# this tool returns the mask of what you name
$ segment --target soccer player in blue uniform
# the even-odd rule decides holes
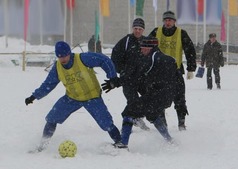
[[[26,98],[25,101],[26,105],[30,104],[36,99],[38,100],[44,97],[48,94],[57,86],[60,81],[62,82],[66,89],[65,95],[60,98],[55,104],[49,112],[46,117],[46,123],[43,132],[42,140],[36,150],[38,152],[40,152],[46,148],[48,144],[56,129],[57,124],[61,124],[74,112],[83,107],[87,110],[97,123],[103,131],[107,131],[114,142],[117,143],[121,141],[121,137],[118,128],[114,125],[112,117],[103,101],[101,94],[101,88],[99,83],[94,72],[93,67],[101,67],[106,73],[107,78],[108,78],[112,88],[119,86],[119,81],[113,64],[111,60],[106,56],[102,54],[89,52],[87,53],[71,53],[71,49],[67,43],[62,41],[58,41],[55,46],[55,52],[58,59],[54,64],[51,70],[45,80],[38,89],[35,90],[30,97]]]

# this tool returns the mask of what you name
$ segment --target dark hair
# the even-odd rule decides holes
[[[209,33],[209,38],[216,37],[216,34],[215,33],[211,33],[210,35]]]

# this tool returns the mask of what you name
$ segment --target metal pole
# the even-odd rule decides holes
[[[66,37],[67,23],[67,6],[66,2],[67,4],[66,0],[65,0],[64,7],[64,41],[66,41]]]
[[[9,24],[8,9],[8,0],[5,0],[4,3],[4,23],[5,27],[4,25],[5,29],[5,46],[7,49],[8,45],[8,32]]]
[[[206,42],[206,9],[207,11],[206,6],[206,0],[204,0],[204,4],[203,15],[203,27],[204,31],[203,38],[203,44],[207,43]]]
[[[72,47],[73,43],[73,9],[71,9],[70,12],[70,29],[71,27],[70,32],[70,44]],[[72,0],[70,0],[70,8],[72,8]]]
[[[229,33],[230,21],[229,17],[230,19],[229,14],[229,7],[230,3],[229,5],[229,0],[227,2],[227,38],[226,49],[227,51],[226,52],[227,66],[229,63]]]
[[[42,14],[43,16],[42,7],[42,0],[39,1],[40,5],[39,3],[39,7],[40,11],[39,9],[40,13],[40,16],[39,21],[40,19],[39,23],[40,21],[40,44],[43,45],[43,19]]]

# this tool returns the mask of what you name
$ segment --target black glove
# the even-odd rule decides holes
[[[121,86],[120,81],[120,80],[117,76],[116,78],[113,78],[109,80],[104,80],[106,83],[101,84],[103,91],[107,90],[106,91],[107,94],[108,92],[116,87],[120,87]]]
[[[35,99],[35,98],[32,94],[31,96],[25,99],[25,103],[26,105],[31,104],[32,104]]]

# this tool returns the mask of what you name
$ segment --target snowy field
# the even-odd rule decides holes
[[[221,70],[221,90],[214,89],[209,92],[206,88],[206,78],[195,78],[189,81],[185,79],[186,87],[187,104],[190,114],[186,119],[187,131],[179,132],[177,126],[177,119],[175,111],[172,107],[166,110],[166,115],[168,123],[168,128],[171,135],[177,142],[178,146],[170,146],[165,143],[160,135],[157,131],[151,124],[147,123],[151,130],[146,132],[134,126],[129,145],[130,152],[123,150],[114,150],[106,145],[112,142],[107,133],[102,131],[88,113],[83,108],[71,115],[63,125],[58,125],[57,129],[47,150],[37,154],[32,154],[26,153],[39,143],[45,123],[44,118],[58,98],[62,96],[65,92],[64,87],[60,84],[47,96],[40,100],[35,100],[33,104],[26,106],[24,101],[43,81],[47,75],[44,67],[27,67],[25,72],[22,71],[20,66],[14,66],[11,62],[8,56],[4,56],[0,55],[1,103],[0,110],[1,114],[0,123],[0,132],[1,136],[0,143],[1,150],[0,157],[0,169],[238,169],[237,157],[238,151],[238,124],[238,106],[237,102],[238,94],[238,66],[229,66],[225,65]],[[115,124],[120,128],[122,119],[120,114],[124,108],[125,104],[125,100],[120,87],[112,91],[107,94],[103,93],[104,100],[114,119]],[[60,158],[58,154],[58,147],[60,143],[68,139],[74,141],[78,148],[78,152],[75,158]],[[105,78],[105,74],[100,68],[95,69],[101,84]],[[10,51],[21,51],[14,45],[15,48],[9,49],[5,49],[2,45],[0,48],[1,52]],[[46,47],[48,51],[52,51],[53,47]],[[45,47],[41,47],[42,52]]]

